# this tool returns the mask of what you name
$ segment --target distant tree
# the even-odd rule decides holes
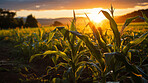
[[[33,14],[29,15],[28,15],[26,20],[25,27],[38,27],[38,21],[35,19],[36,18],[31,15]]]
[[[17,27],[18,23],[16,19],[14,19],[14,17],[16,14],[16,12],[11,12],[8,10],[7,10],[0,8],[0,28],[6,28],[4,29],[13,28]]]
[[[23,28],[24,24],[23,18],[16,18],[16,19],[18,23],[18,25],[17,26],[21,28],[22,26]]]
[[[56,26],[64,25],[62,23],[58,21],[54,21],[54,24],[51,25]]]

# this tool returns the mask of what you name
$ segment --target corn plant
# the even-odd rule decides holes
[[[68,42],[68,45],[65,46],[65,42],[62,46],[64,50],[59,50],[55,44],[56,51],[49,50],[44,52],[43,54],[38,54],[31,56],[30,60],[31,62],[34,57],[43,55],[44,56],[49,55],[51,56],[53,61],[55,64],[55,66],[53,67],[49,66],[48,68],[48,72],[46,73],[48,73],[52,70],[54,69],[59,70],[57,69],[61,67],[61,66],[65,68],[66,70],[65,69],[63,76],[62,74],[62,79],[57,78],[53,78],[52,81],[60,80],[64,83],[65,81],[69,82],[76,83],[77,81],[80,77],[80,75],[82,72],[86,67],[86,65],[93,66],[96,64],[91,64],[88,62],[84,61],[80,61],[81,58],[86,57],[88,57],[83,54],[87,53],[87,50],[85,49],[83,49],[82,44],[82,40],[81,40],[75,37],[77,36],[69,32],[69,30],[68,30],[63,27],[57,27],[56,29],[51,32],[50,31],[49,39],[51,40],[54,36],[57,31],[59,31],[63,36],[63,40],[66,42]],[[74,14],[74,19],[72,20],[70,30],[73,31],[77,31],[76,28],[76,24],[75,11]],[[64,62],[57,63],[57,61],[60,56],[64,61]],[[62,40],[59,42],[63,42]]]
[[[50,39],[46,36],[49,34],[46,34],[44,30],[38,29],[38,32],[36,33],[32,33],[26,36],[27,37],[22,37],[23,39],[23,41],[18,45],[15,47],[20,47],[20,52],[22,52],[22,53],[27,60],[31,55],[33,55],[37,53],[41,53],[45,51],[43,50],[52,49],[52,45],[51,47],[52,42],[49,43]]]
[[[102,71],[105,71],[104,69],[106,69],[106,71],[112,71],[110,69],[111,65],[113,68],[111,68],[113,71],[113,78],[116,82],[117,81],[116,77],[119,71],[125,67],[127,72],[129,72],[132,77],[133,81],[138,83],[142,82],[142,79],[147,79],[147,75],[143,72],[137,67],[136,66],[129,63],[127,58],[128,56],[128,52],[131,47],[136,45],[140,43],[147,37],[148,33],[148,32],[144,34],[140,37],[130,42],[126,45],[125,46],[121,43],[122,41],[121,42],[121,37],[120,33],[122,34],[123,31],[125,27],[129,25],[130,22],[138,17],[139,16],[131,18],[126,20],[126,21],[121,30],[121,32],[118,31],[117,25],[114,20],[108,13],[108,12],[101,10],[103,11],[101,11],[110,22],[110,26],[114,34],[114,43],[113,41],[114,47],[113,45],[114,52],[112,53],[105,53],[105,56],[106,60],[104,60],[103,56],[101,53],[97,53],[101,51],[94,52],[96,51],[94,50],[98,50],[96,49],[95,48],[88,39],[89,38],[84,35],[80,34],[77,32],[71,32],[76,35],[86,43],[86,45],[91,52],[92,54],[96,59],[100,63]],[[108,48],[106,44],[106,42],[105,44],[102,37],[102,40],[99,32],[95,27],[91,21],[89,24],[93,32],[94,36],[98,41],[99,46],[104,49],[107,50]],[[121,64],[124,64],[124,66],[121,66]],[[124,46],[123,50],[121,47],[123,47]],[[108,56],[108,55],[112,55],[113,56]],[[110,50],[107,51],[110,52]],[[105,72],[101,72],[103,73]],[[104,80],[103,82],[105,82]],[[92,47],[94,48],[91,48]],[[105,61],[102,61],[103,60]],[[121,62],[123,63],[120,63]]]
[[[66,82],[66,81],[76,83],[84,69],[88,67],[92,70],[93,74],[93,80],[98,81],[105,83],[110,74],[112,76],[112,80],[116,81],[120,81],[128,77],[127,76],[127,75],[120,76],[120,73],[125,72],[129,75],[130,73],[130,76],[134,82],[138,83],[145,82],[148,78],[148,76],[136,65],[130,63],[131,56],[130,52],[130,48],[137,45],[143,41],[147,37],[148,33],[148,32],[147,32],[141,36],[140,37],[128,42],[127,44],[124,44],[124,38],[122,37],[124,30],[134,19],[138,18],[139,16],[127,19],[123,26],[122,27],[120,33],[119,31],[116,23],[113,18],[113,13],[111,18],[110,14],[107,12],[102,10],[99,12],[102,12],[107,19],[108,19],[110,23],[110,27],[113,33],[113,37],[109,43],[107,37],[102,34],[102,29],[100,28],[97,29],[94,24],[90,20],[86,13],[86,15],[89,21],[89,23],[88,24],[93,32],[93,35],[96,40],[95,44],[94,46],[94,42],[91,41],[89,37],[85,35],[78,32],[75,25],[76,23],[75,12],[74,14],[74,18],[71,25],[70,30],[70,31],[63,27],[58,27],[50,33],[48,42],[50,42],[53,38],[56,32],[59,31],[63,36],[63,40],[60,42],[67,42],[62,45],[64,48],[59,50],[56,45],[54,46],[56,51],[49,50],[44,52],[43,54],[38,54],[31,56],[30,61],[37,56],[44,56],[49,55],[53,57],[52,59],[55,64],[55,66],[48,69],[49,72],[54,69],[56,70],[61,67],[61,66],[65,68],[64,73],[62,76],[62,79],[58,78],[53,78],[52,81],[55,82],[55,81]],[[85,55],[85,51],[86,53],[88,48],[91,55],[92,56],[86,56],[88,57],[88,61],[79,61],[80,58]],[[57,63],[57,61],[60,56],[64,61],[64,62]],[[84,42],[87,48],[83,48],[83,42]],[[144,16],[145,17],[139,17],[141,18],[145,20],[148,18]],[[83,50],[80,49],[82,46]],[[64,45],[64,44],[68,44],[69,45]],[[107,34],[106,32],[105,35]]]

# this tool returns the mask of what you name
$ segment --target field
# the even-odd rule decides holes
[[[46,82],[61,83],[59,82],[68,83],[70,82],[75,83],[84,83],[101,82],[105,83],[107,81],[115,81],[123,83],[137,82],[147,82],[148,67],[146,62],[148,61],[147,57],[148,55],[148,24],[144,22],[140,23],[135,23],[127,24],[131,22],[117,24],[117,28],[115,22],[107,16],[106,12],[102,11],[108,18],[109,22],[103,24],[96,24],[89,21],[88,26],[80,24],[76,24],[75,16],[74,18],[69,26],[61,27],[50,27],[28,28],[20,28],[4,30],[0,30],[0,73],[1,83],[10,81],[15,83],[18,82],[35,82],[33,83],[42,82]],[[125,28],[123,32],[123,27]],[[110,26],[109,21],[111,24]]]

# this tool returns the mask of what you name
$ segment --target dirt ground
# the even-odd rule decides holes
[[[21,59],[24,59],[20,57],[21,55],[18,50],[18,49],[15,48],[14,42],[8,41],[0,40],[0,83],[14,83],[27,82],[29,82],[25,80],[31,80],[31,83],[36,83],[38,82],[37,78],[42,76],[42,75],[46,74],[46,69],[47,65],[51,64],[47,62],[44,62],[47,60],[42,60],[34,61],[33,63],[29,63],[29,62]]]

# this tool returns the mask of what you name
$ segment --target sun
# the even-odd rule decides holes
[[[98,9],[94,9],[93,13],[92,11],[90,15],[89,13],[88,16],[90,19],[92,21],[96,23],[99,23],[103,20],[107,18],[102,14],[104,13],[100,13],[98,15],[98,11],[99,12]]]
[[[101,14],[89,14],[88,17],[89,17],[91,21],[98,23],[100,23],[102,20],[107,19]]]

